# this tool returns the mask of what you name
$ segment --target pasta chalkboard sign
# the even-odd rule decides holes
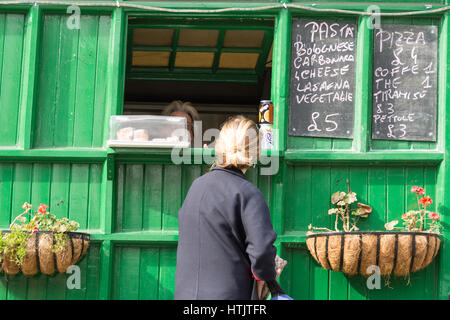
[[[311,21],[299,19],[293,20],[292,33],[292,48],[290,72],[290,102],[289,135],[294,136],[326,137],[341,138],[352,138],[353,132],[354,96],[355,72],[356,34],[356,23],[351,23],[320,21]]]
[[[420,141],[436,141],[437,83],[438,30],[436,26],[386,24],[374,30],[373,74],[372,89],[372,139]]]

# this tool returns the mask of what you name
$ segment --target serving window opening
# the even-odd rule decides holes
[[[273,20],[269,19],[224,20],[212,19],[167,19],[159,20],[134,17],[130,17],[128,23],[127,57],[123,115],[163,115],[182,116],[182,111],[193,106],[201,124],[202,143],[196,147],[212,146],[211,141],[203,141],[203,134],[210,128],[220,129],[220,125],[230,116],[241,114],[257,122],[260,100],[270,100],[270,92],[273,38]],[[194,119],[194,112],[188,113],[187,124]],[[201,131],[195,131],[196,136]],[[191,141],[190,147],[195,147]]]

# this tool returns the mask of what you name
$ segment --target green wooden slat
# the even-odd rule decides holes
[[[162,222],[161,216],[162,212],[161,210],[162,200],[162,185],[163,169],[162,165],[145,165],[145,183],[143,195],[144,197],[142,217],[143,219],[142,225],[144,230],[161,230],[162,228],[161,222]]]
[[[114,247],[111,242],[107,240],[101,243],[99,252],[100,260],[98,278],[99,276],[99,299],[105,300],[107,299],[111,299],[111,297],[113,286],[113,274],[115,273],[113,269],[114,268],[113,264],[115,259],[115,251]]]
[[[26,299],[33,300],[45,300],[46,298],[48,277],[44,275],[37,275],[28,279],[28,283],[27,294]]]
[[[121,246],[116,249],[115,259],[114,286],[114,294],[113,299],[134,300],[139,298],[139,283],[140,257],[141,247],[129,247]]]
[[[329,192],[326,194],[328,190],[324,189],[324,194],[321,196],[325,199],[321,200],[328,205],[328,208],[334,207],[330,202],[330,198],[333,193],[337,191],[347,191],[346,179],[350,179],[350,175],[349,168],[345,167],[332,167],[330,171]],[[329,291],[328,295],[329,299],[334,300],[346,300],[348,295],[347,280],[343,273],[339,272],[329,271]],[[322,215],[328,216],[329,221],[327,225],[334,226],[335,219],[335,215],[329,216],[327,210]],[[340,222],[337,227],[341,230],[344,228]],[[357,184],[363,181],[355,181],[352,183]]]
[[[369,178],[369,168],[365,167],[361,167],[350,167],[350,174],[349,178],[351,186],[351,190],[357,194],[358,201],[370,205],[368,199],[370,185]],[[366,296],[367,287],[366,286],[366,280],[361,276],[353,276],[348,278],[348,300],[364,300]],[[360,219],[357,225],[361,230],[369,230],[372,228],[369,228],[371,217],[367,219]],[[370,176],[374,176],[378,173],[381,173],[381,177],[385,176],[384,175],[384,170],[378,172]]]
[[[91,230],[100,229],[101,202],[102,176],[102,165],[96,164],[90,164],[89,167],[90,172],[89,173],[89,191],[88,214],[88,222],[87,227]]]
[[[0,13],[0,79],[2,79],[3,71],[3,58],[5,50],[6,34],[5,29],[6,31],[6,19],[7,15],[3,13]],[[1,91],[1,86],[0,89]]]
[[[72,164],[70,185],[69,208],[69,219],[77,221],[80,225],[79,229],[84,231],[87,227],[88,216],[87,218],[89,197],[88,187],[89,175],[89,165],[85,164]]]
[[[70,164],[53,164],[52,169],[52,176],[51,185],[52,189],[50,202],[49,205],[50,206],[49,211],[53,214],[55,214],[57,218],[68,217],[68,211],[70,203],[69,200],[69,193],[70,187],[68,181],[70,181],[70,176],[71,168]]]
[[[36,119],[34,131],[35,135],[34,140],[34,147],[53,147],[53,139],[55,128],[55,110],[56,99],[55,99],[57,83],[57,78],[59,74],[58,64],[59,56],[60,40],[58,36],[60,28],[60,20],[59,16],[53,15],[45,15],[41,45],[42,47],[41,56],[46,58],[40,60],[37,101],[36,112],[35,119]]]
[[[286,135],[288,123],[287,114],[289,106],[290,53],[290,48],[291,32],[290,34],[292,19],[291,15],[287,10],[283,10],[278,14],[276,21],[273,51],[273,72],[271,82],[271,98],[274,103],[274,129],[278,129],[279,134],[274,139],[274,150],[286,150]]]
[[[75,110],[75,105],[77,97],[77,93],[76,89],[77,79],[78,50],[79,44],[79,29],[69,29],[67,26],[69,15],[65,16],[55,15],[54,17],[59,20],[59,31],[54,36],[60,39],[60,46],[58,49],[58,55],[57,60],[53,62],[58,66],[58,72],[56,82],[55,111],[54,120],[58,125],[58,131],[53,133],[54,147],[69,147],[73,145],[73,137]]]
[[[46,277],[48,278],[47,285],[47,291],[46,300],[64,300],[66,296],[66,275],[57,273],[57,274],[51,277]],[[83,276],[83,274],[80,275]]]
[[[171,248],[161,248],[159,258],[159,278],[158,295],[158,299],[163,300],[169,300],[173,299],[175,284],[175,280],[174,273],[175,275],[176,257],[176,250]]]
[[[28,283],[27,278],[22,274],[16,274],[18,275],[8,277],[8,288],[7,299],[10,300],[22,300],[26,299]]]
[[[2,112],[0,119],[0,145],[9,146],[16,145],[17,139],[17,132],[18,122],[21,75],[22,57],[22,51],[24,39],[24,14],[7,14],[0,17],[0,34],[4,34],[0,38],[0,104]]]
[[[121,231],[123,223],[124,211],[124,196],[125,174],[125,165],[120,165],[118,169],[117,170],[116,180],[117,188],[116,186],[117,193],[116,197],[115,216],[114,218],[115,222],[115,230],[117,231]]]
[[[100,261],[99,246],[98,245],[94,246],[91,246],[87,254],[88,254],[87,259],[87,268],[83,269],[86,274],[85,294],[84,298],[89,300],[98,299],[99,297],[99,285]],[[68,290],[66,295],[70,294],[71,290]]]
[[[105,111],[103,140],[104,144],[108,138],[109,132],[109,125],[110,115],[122,114],[124,89],[125,69],[124,44],[127,42],[125,38],[127,22],[123,8],[115,8],[111,17],[111,25],[109,50],[107,69],[106,99],[105,103],[106,107]]]
[[[31,200],[35,211],[38,207],[41,203],[48,205],[50,202],[51,182],[52,170],[51,165],[46,163],[41,164],[34,164],[33,169],[32,185]]]
[[[311,260],[309,256],[309,253],[304,250],[300,249],[293,249],[290,248],[285,250],[289,253],[285,258],[288,262],[280,277],[280,283],[283,289],[285,289],[290,296],[297,300],[305,300],[310,299],[311,291],[310,293],[311,288],[309,288],[310,285],[308,277],[304,276],[309,273]]]
[[[108,119],[105,112],[108,108],[107,101],[107,94],[106,96],[108,79],[107,72],[108,68],[109,48],[110,44],[111,16],[100,16],[99,21],[96,53],[97,51],[96,71],[95,86],[94,90],[95,94],[94,101],[93,122],[92,131],[92,147],[99,147],[103,146],[103,139],[105,130],[107,131],[101,123]]]
[[[92,134],[92,130],[95,125],[93,116],[95,109],[105,107],[102,105],[94,106],[95,96],[96,67],[97,55],[97,43],[99,18],[95,16],[82,16],[80,22],[81,27],[79,31],[78,58],[77,73],[75,109],[73,135],[73,145],[77,147],[91,147],[93,138]],[[107,54],[105,52],[100,54]]]
[[[437,282],[435,278],[439,273],[436,268],[436,263],[433,261],[432,265],[430,265],[422,271],[422,277],[421,277],[423,285],[423,299],[438,299],[437,290]],[[430,167],[424,167],[424,187],[426,191],[431,197],[434,201],[433,206],[431,211],[440,212],[439,208],[438,203],[441,202],[439,198],[437,198],[437,192],[436,188],[437,182],[437,172],[436,168]]]
[[[11,222],[10,219],[10,213],[12,209],[19,210],[19,208],[11,208],[12,196],[13,185],[14,165],[5,163],[4,164],[0,163],[0,212],[3,214],[0,214],[0,229],[8,229]]]
[[[124,193],[124,206],[122,224],[121,230],[127,231],[132,230],[142,230],[143,195],[144,180],[144,166],[140,164],[127,164],[125,171],[125,181],[123,193]]]
[[[285,221],[286,231],[304,230],[311,222],[312,212],[312,198],[308,195],[312,195],[312,184],[310,183],[301,184],[300,189],[297,185],[298,181],[311,181],[311,176],[312,166],[299,166],[297,167],[288,167],[287,180],[288,187],[286,189],[286,202],[292,205],[286,206],[287,211]],[[302,197],[298,196],[299,192],[305,196]],[[298,214],[298,212],[302,212],[302,214]]]
[[[158,297],[159,273],[159,261],[160,249],[153,247],[147,248],[142,248],[140,254],[140,272],[139,276],[140,281],[139,286],[139,299],[142,300],[147,299],[156,300]]]
[[[440,203],[438,208],[444,224],[448,225],[450,213],[449,209],[450,205],[448,196],[449,192],[450,170],[449,166],[450,154],[450,150],[449,146],[450,142],[450,118],[448,114],[448,107],[450,104],[450,89],[448,85],[450,72],[450,55],[449,51],[450,29],[450,20],[448,12],[442,16],[441,27],[441,33],[439,39],[440,44],[439,59],[440,66],[446,66],[446,68],[441,67],[439,71],[439,91],[438,104],[441,108],[438,108],[438,117],[442,120],[441,125],[438,129],[438,134],[439,148],[445,151],[445,155],[444,162],[439,166],[436,187],[436,193]],[[435,265],[440,269],[435,275],[435,281],[438,287],[438,298],[443,300],[448,298],[450,283],[450,279],[444,275],[449,274],[450,258],[450,248],[447,244],[440,249],[439,258]],[[444,231],[444,237],[448,240],[450,233],[448,227]]]
[[[181,187],[180,183],[181,177],[181,170],[180,166],[171,165],[164,166],[163,189],[163,196],[162,229],[165,230],[176,230],[178,227],[178,211],[181,206]]]
[[[358,29],[358,33],[356,37],[356,53],[355,57],[356,65],[356,73],[354,99],[355,110],[353,135],[354,137],[354,149],[360,152],[367,152],[369,149],[369,139],[371,132],[371,107],[372,92],[371,90],[372,68],[372,62],[373,38],[372,30],[368,29],[368,24],[370,21],[370,17],[360,17],[357,27]]]
[[[38,73],[36,72],[38,69],[39,54],[41,50],[42,17],[42,12],[39,6],[32,6],[29,10],[26,25],[26,30],[24,35],[23,64],[22,71],[20,104],[19,123],[20,130],[18,130],[17,145],[22,148],[28,149],[33,145],[34,133],[35,112],[37,85]]]
[[[330,167],[312,167],[311,172],[311,181],[315,181],[312,187],[312,191],[310,195],[304,195],[307,197],[311,197],[311,204],[312,212],[311,225],[319,227],[329,227],[329,217],[327,212],[329,207],[330,179]],[[312,295],[311,299],[328,299],[328,288],[329,284],[328,277],[328,271],[320,267],[316,264],[313,268],[310,269],[310,280],[312,283],[310,284]]]
[[[14,169],[14,180],[12,192],[12,198],[11,211],[9,216],[10,222],[19,214],[22,212],[22,206],[25,201],[34,205],[33,210],[35,210],[39,205],[38,203],[32,204],[32,199],[31,194],[32,188],[31,183],[33,176],[33,167],[31,164],[17,163]]]

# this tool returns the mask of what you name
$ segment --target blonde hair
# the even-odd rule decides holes
[[[180,100],[177,100],[173,101],[163,109],[162,114],[168,116],[172,113],[175,112],[183,112],[189,115],[193,122],[194,121],[199,120],[199,115],[197,111],[192,105],[190,102],[184,102]]]
[[[259,145],[258,128],[255,122],[241,115],[230,118],[223,124],[215,145],[216,159],[214,166],[225,167],[235,166],[240,169],[251,167],[252,165],[256,164],[259,153]]]

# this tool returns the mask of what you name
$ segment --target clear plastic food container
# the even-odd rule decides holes
[[[190,146],[190,141],[189,134],[187,130],[187,123],[186,118],[182,117],[151,115],[138,115],[134,116],[111,116],[110,121],[110,134],[107,143],[108,147],[151,147],[168,148],[175,147],[186,148]]]

